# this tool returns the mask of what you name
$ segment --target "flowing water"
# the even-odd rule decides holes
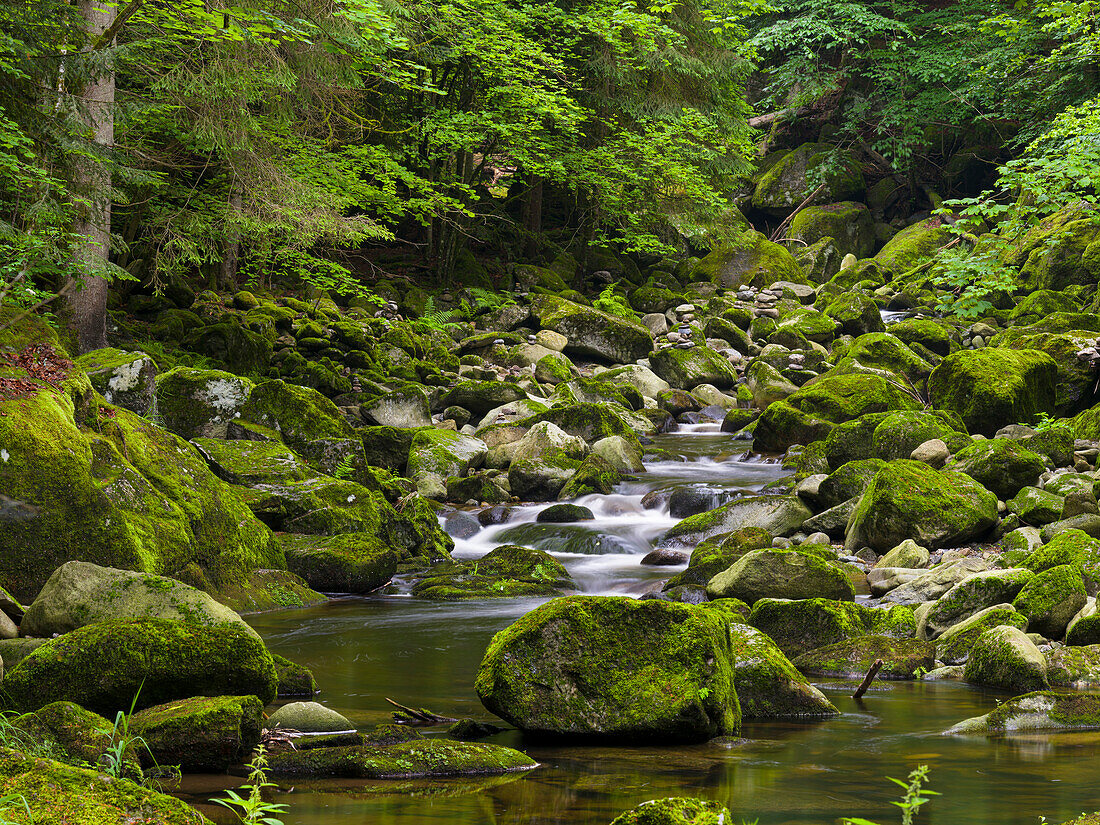
[[[525,749],[541,766],[527,774],[477,781],[411,782],[299,782],[276,798],[289,805],[285,825],[478,825],[520,823],[607,823],[622,811],[649,799],[677,795],[707,797],[728,805],[737,823],[834,823],[842,816],[860,816],[896,823],[900,813],[888,803],[901,793],[886,777],[903,777],[919,763],[931,766],[931,788],[943,794],[923,809],[919,821],[944,825],[1034,825],[1042,814],[1055,823],[1100,807],[1100,732],[993,740],[946,737],[939,734],[956,721],[989,711],[1001,697],[957,683],[880,683],[860,701],[851,700],[851,684],[819,682],[843,714],[823,722],[745,723],[741,738],[687,747],[606,747],[525,742],[514,730],[487,740]],[[334,600],[314,608],[253,616],[249,620],[274,650],[313,669],[323,692],[317,698],[363,727],[390,721],[386,697],[451,716],[488,719],[472,688],[477,666],[490,637],[542,600],[498,600],[435,604],[396,594]],[[539,524],[534,519],[545,504],[519,508],[507,524],[490,527],[455,545],[457,558],[477,558],[500,544],[520,542],[541,547],[561,559],[585,593],[639,595],[683,567],[645,568],[638,562],[674,522],[660,492],[695,485],[721,499],[756,490],[785,473],[777,463],[746,453],[746,443],[719,432],[716,425],[693,425],[676,434],[657,437],[648,471],[610,495],[582,499],[597,517],[580,525]],[[183,794],[193,801],[204,800],[227,781],[210,777],[190,780]]]

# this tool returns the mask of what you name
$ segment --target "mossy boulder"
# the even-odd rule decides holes
[[[951,350],[951,334],[950,329],[946,324],[936,320],[921,318],[906,318],[891,325],[889,329],[891,334],[907,344],[919,344],[938,356],[947,356]]]
[[[917,447],[929,440],[940,439],[951,449],[962,449],[971,443],[971,438],[960,431],[963,426],[956,416],[946,412],[907,411],[890,414],[876,426],[872,435],[872,444],[875,456],[885,460],[908,459]]]
[[[538,295],[531,303],[531,313],[542,329],[549,329],[564,335],[568,340],[564,351],[568,354],[591,357],[612,363],[623,364],[633,362],[648,355],[653,347],[653,335],[640,322],[619,317],[554,296]]]
[[[1094,689],[1100,685],[1100,644],[1066,645],[1052,648],[1046,652],[1048,679],[1052,687],[1067,687],[1080,690]]]
[[[902,383],[908,382],[914,386],[921,386],[932,370],[932,365],[895,336],[885,332],[869,332],[860,335],[848,346],[843,355],[827,374],[831,375],[860,372],[894,375]]]
[[[823,598],[838,600],[854,600],[854,589],[845,571],[840,565],[810,553],[802,552],[796,548],[788,550],[758,550],[747,553],[727,569],[715,575],[707,585],[708,596],[713,599],[728,598],[740,599],[751,605],[758,600],[765,597],[793,599]]]
[[[319,691],[313,673],[308,668],[276,653],[271,654],[276,670],[278,683],[277,698],[289,698],[314,695]]]
[[[866,188],[860,165],[852,154],[824,143],[807,143],[782,155],[758,176],[752,199],[753,207],[781,214],[787,214],[813,194],[815,204],[827,204],[853,200],[862,194]]]
[[[1014,441],[997,438],[977,441],[955,454],[954,461],[949,464],[950,470],[968,475],[996,494],[1001,499],[1010,499],[1026,486],[1034,485],[1046,468],[1043,458]]]
[[[1060,519],[1064,504],[1065,497],[1032,486],[1023,486],[1007,504],[1010,512],[1017,515],[1024,524],[1040,527]]]
[[[197,451],[179,437],[122,408],[101,406],[102,418],[91,427],[77,421],[78,409],[70,396],[44,390],[31,397],[0,402],[0,444],[5,460],[0,463],[0,486],[7,495],[32,507],[34,518],[8,520],[0,536],[0,583],[21,598],[33,597],[57,567],[71,560],[84,560],[106,566],[189,578],[212,590],[241,581],[255,568],[284,567],[268,528],[255,518],[226,484],[213,475]]]
[[[27,799],[35,825],[68,825],[79,822],[83,825],[112,825],[141,822],[145,825],[211,825],[210,820],[183,801],[140,785],[128,779],[113,778],[90,769],[72,766],[48,759],[35,758],[14,750],[0,747],[0,794],[6,797]]]
[[[259,383],[252,391],[241,412],[242,419],[276,430],[287,445],[306,458],[316,462],[327,471],[331,471],[349,455],[357,457],[361,455],[362,446],[360,440],[335,403],[314,389],[277,380]]]
[[[753,230],[746,230],[731,242],[716,246],[696,264],[691,273],[692,280],[710,282],[726,288],[734,288],[744,285],[765,287],[778,280],[783,280],[798,283],[808,283],[807,279],[795,258],[783,247],[770,241],[766,236]]]
[[[938,471],[920,462],[900,460],[890,463],[877,474],[865,491],[850,519],[845,541],[846,548],[855,549],[866,546],[883,553],[910,537],[929,550],[955,545],[983,536],[997,521],[997,497],[968,476],[959,473]]]
[[[530,428],[543,421],[551,423],[568,434],[582,439],[587,443],[592,444],[610,436],[621,436],[633,446],[638,446],[638,434],[635,430],[638,416],[631,416],[625,409],[606,404],[579,403],[555,407],[517,422],[516,427]],[[646,433],[655,431],[654,426],[644,419],[646,425],[638,428],[638,432]]]
[[[305,733],[339,733],[354,730],[354,724],[341,714],[317,702],[309,701],[298,701],[281,706],[268,717],[268,727],[289,729]]]
[[[734,681],[743,719],[799,718],[830,716],[840,713],[820,690],[807,682],[802,675],[770,638],[762,632],[746,624],[735,622],[728,625],[731,634],[734,666]],[[713,609],[704,604],[703,609]]]
[[[1091,730],[1100,729],[1100,694],[1072,693],[1040,690],[1015,697],[1004,702],[988,714],[965,720],[948,729],[947,734],[970,735],[1028,735],[1035,732],[1071,730]]]
[[[107,348],[89,352],[77,358],[76,363],[88,376],[93,386],[108,402],[124,408],[143,416],[148,415],[155,407],[157,399],[156,375],[157,371],[154,361],[143,352],[129,352],[112,348]]]
[[[815,503],[818,509],[828,509],[855,497],[861,496],[878,472],[886,466],[886,461],[877,458],[852,461],[843,464],[823,479],[817,491]]]
[[[941,218],[930,218],[907,227],[899,232],[875,255],[873,260],[882,270],[890,275],[900,275],[930,260],[939,249],[954,240],[956,236]]]
[[[886,608],[874,608],[858,603],[817,598],[804,600],[761,599],[754,604],[749,617],[749,623],[769,636],[788,657],[795,657],[810,650],[861,636],[880,635],[898,639],[915,638],[916,626],[912,610],[906,606],[896,605]]]
[[[1026,235],[1008,253],[1014,263],[1023,259],[1020,269],[1020,281],[1026,290],[1045,289],[1060,291],[1075,285],[1095,285],[1100,277],[1100,229],[1096,216],[1071,207],[1045,220]]]
[[[933,603],[923,619],[923,625],[929,638],[934,639],[959,622],[993,606],[1011,602],[1035,575],[1032,571],[1022,568],[1010,568],[978,572],[960,581]]]
[[[870,298],[858,291],[850,291],[838,296],[828,306],[824,313],[836,323],[840,334],[859,336],[870,333],[883,332],[885,328],[878,305]]]
[[[8,746],[32,755],[44,756],[81,767],[100,764],[102,758],[114,743],[112,723],[102,716],[87,710],[72,702],[60,701],[45,706],[36,711],[8,718],[10,725],[6,730],[5,742]],[[127,778],[141,778],[142,771],[131,746],[124,755],[125,763],[123,767]]]
[[[1071,416],[1091,406],[1096,400],[1094,392],[1096,376],[1088,362],[1077,359],[1077,352],[1091,348],[1098,337],[1097,332],[1092,330],[1075,330],[1059,333],[1036,331],[1032,328],[1010,329],[992,339],[994,346],[1015,350],[1044,351],[1056,364],[1055,395],[1055,412],[1061,416]],[[1035,419],[1020,419],[1028,424]]]
[[[450,430],[434,429],[424,429],[417,431],[411,444],[407,468],[409,476],[415,479],[428,474],[444,479],[453,476],[464,476],[467,472],[480,466],[488,452],[486,444],[479,439]]]
[[[397,571],[399,560],[398,554],[382,533],[359,531],[328,537],[304,535],[282,534],[279,538],[283,547],[289,569],[301,577],[313,588],[322,592],[365,593],[374,591],[388,583]]]
[[[250,486],[300,481],[315,477],[317,473],[280,441],[228,440],[209,438],[194,438],[192,442],[214,473],[223,480],[231,484]]]
[[[798,496],[762,496],[741,497],[709,511],[685,518],[668,531],[661,539],[661,543],[676,547],[693,546],[707,538],[748,528],[760,528],[772,535],[788,535],[796,531],[813,514]]]
[[[847,201],[819,206],[809,206],[795,215],[790,225],[789,236],[811,245],[825,238],[832,238],[841,256],[852,254],[858,259],[869,258],[873,252],[876,243],[873,218],[867,206],[859,202]]]
[[[786,399],[772,403],[761,415],[754,431],[756,449],[780,452],[797,443],[805,444],[827,437],[835,426],[872,413],[919,409],[921,405],[915,398],[893,382],[876,375],[849,374],[822,378],[801,388]]]
[[[676,389],[691,390],[703,384],[709,384],[720,389],[728,389],[738,381],[738,375],[727,359],[717,352],[705,346],[696,346],[687,350],[671,347],[657,351],[650,356],[651,368],[656,374]]]
[[[86,562],[72,561],[64,564],[53,573],[27,611],[20,625],[22,635],[45,637],[66,633],[84,625],[119,619],[170,619],[201,626],[231,625],[251,634],[255,632],[234,611],[216,601],[208,594],[170,578],[100,566]]]
[[[796,657],[792,664],[801,672],[808,675],[860,679],[867,673],[876,660],[882,660],[883,665],[878,674],[878,678],[890,680],[907,680],[918,678],[918,673],[930,671],[935,665],[935,649],[931,643],[917,639],[897,639],[884,636],[868,635],[845,640],[808,651]]]
[[[953,411],[961,417],[969,432],[992,436],[1002,427],[1009,424],[1034,421],[1040,413],[1053,414],[1056,404],[1056,363],[1047,354],[1034,350],[1009,350],[986,347],[978,350],[961,350],[946,357],[932,372],[928,381],[929,397],[934,408]]]
[[[221,322],[202,326],[187,333],[182,340],[183,346],[220,364],[225,364],[229,371],[241,375],[254,376],[264,374],[270,365],[275,335],[273,327],[269,335],[259,333],[245,327],[234,317]]]
[[[1048,687],[1045,658],[1028,636],[1016,627],[1002,625],[986,631],[977,639],[967,661],[964,673],[964,680],[982,686],[1019,693],[1038,690]]]
[[[411,593],[416,597],[440,601],[527,596],[559,596],[564,589],[575,589],[575,584],[562,564],[543,550],[517,545],[501,545],[475,561],[447,562],[435,566],[413,586]]]
[[[1054,639],[1062,638],[1070,621],[1086,603],[1087,599],[1084,582],[1079,565],[1066,564],[1052,567],[1039,573],[1024,586],[1013,602],[1013,606],[1029,619],[1029,629]]]
[[[494,637],[481,663],[474,687],[486,708],[527,732],[564,736],[642,741],[700,741],[737,732],[741,718],[734,684],[729,632],[718,614],[668,602],[611,597],[570,596],[543,604]]]
[[[263,643],[253,634],[231,625],[204,627],[163,619],[147,619],[131,621],[110,621],[84,626],[58,637],[37,648],[3,678],[7,705],[20,710],[34,710],[56,701],[76,701],[90,710],[112,716],[119,710],[128,710],[136,695],[138,708],[198,695],[255,695],[265,703],[275,698],[277,683],[275,667]]]
[[[131,733],[140,737],[148,751],[146,755],[160,765],[178,765],[183,772],[219,772],[246,761],[259,741],[262,726],[263,704],[256,696],[201,696],[187,698],[148,708],[132,715],[129,722]]]
[[[949,665],[955,665],[963,663],[967,660],[978,638],[988,630],[1003,625],[1014,627],[1025,632],[1028,626],[1028,618],[1014,609],[1011,604],[1004,603],[992,606],[980,611],[948,628],[935,642],[937,658]]]
[[[733,816],[726,807],[716,801],[685,797],[670,797],[645,802],[621,814],[612,821],[610,825],[722,825],[733,822]]]
[[[444,739],[419,738],[385,746],[370,744],[282,751],[269,757],[269,772],[277,777],[328,778],[386,780],[500,775],[528,770],[538,766],[535,761],[519,751],[498,745],[455,741]]]

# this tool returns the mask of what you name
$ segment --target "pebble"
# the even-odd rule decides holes
[[[674,331],[667,333],[667,339],[669,343],[675,344],[680,342],[682,338],[681,333]]]
[[[689,340],[685,340],[676,345],[678,349],[679,348],[684,350],[693,348],[697,345],[695,343]]]

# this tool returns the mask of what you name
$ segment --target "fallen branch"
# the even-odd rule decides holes
[[[776,121],[786,118],[795,118],[815,112],[816,108],[812,106],[805,106],[782,109],[747,119],[747,125],[752,128],[757,128],[770,125]]]
[[[393,712],[394,722],[399,725],[420,726],[431,726],[460,721],[456,718],[441,716],[425,708],[414,709],[403,705],[387,697],[385,700],[400,710]]]
[[[811,204],[818,194],[825,188],[826,184],[822,183],[782,222],[772,234],[769,239],[772,243],[780,239],[787,228],[798,213]]]
[[[853,695],[853,699],[860,699],[867,690],[877,674],[883,665],[883,660],[877,658],[872,664],[869,670],[861,683]]]

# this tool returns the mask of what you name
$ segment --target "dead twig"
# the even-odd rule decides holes
[[[884,663],[882,659],[876,659],[872,664],[869,670],[861,683],[853,695],[853,699],[860,699],[867,690]]]
[[[385,700],[400,710],[393,712],[393,717],[396,724],[414,726],[431,726],[460,721],[456,718],[441,716],[425,708],[415,709],[401,704],[387,697]]]

